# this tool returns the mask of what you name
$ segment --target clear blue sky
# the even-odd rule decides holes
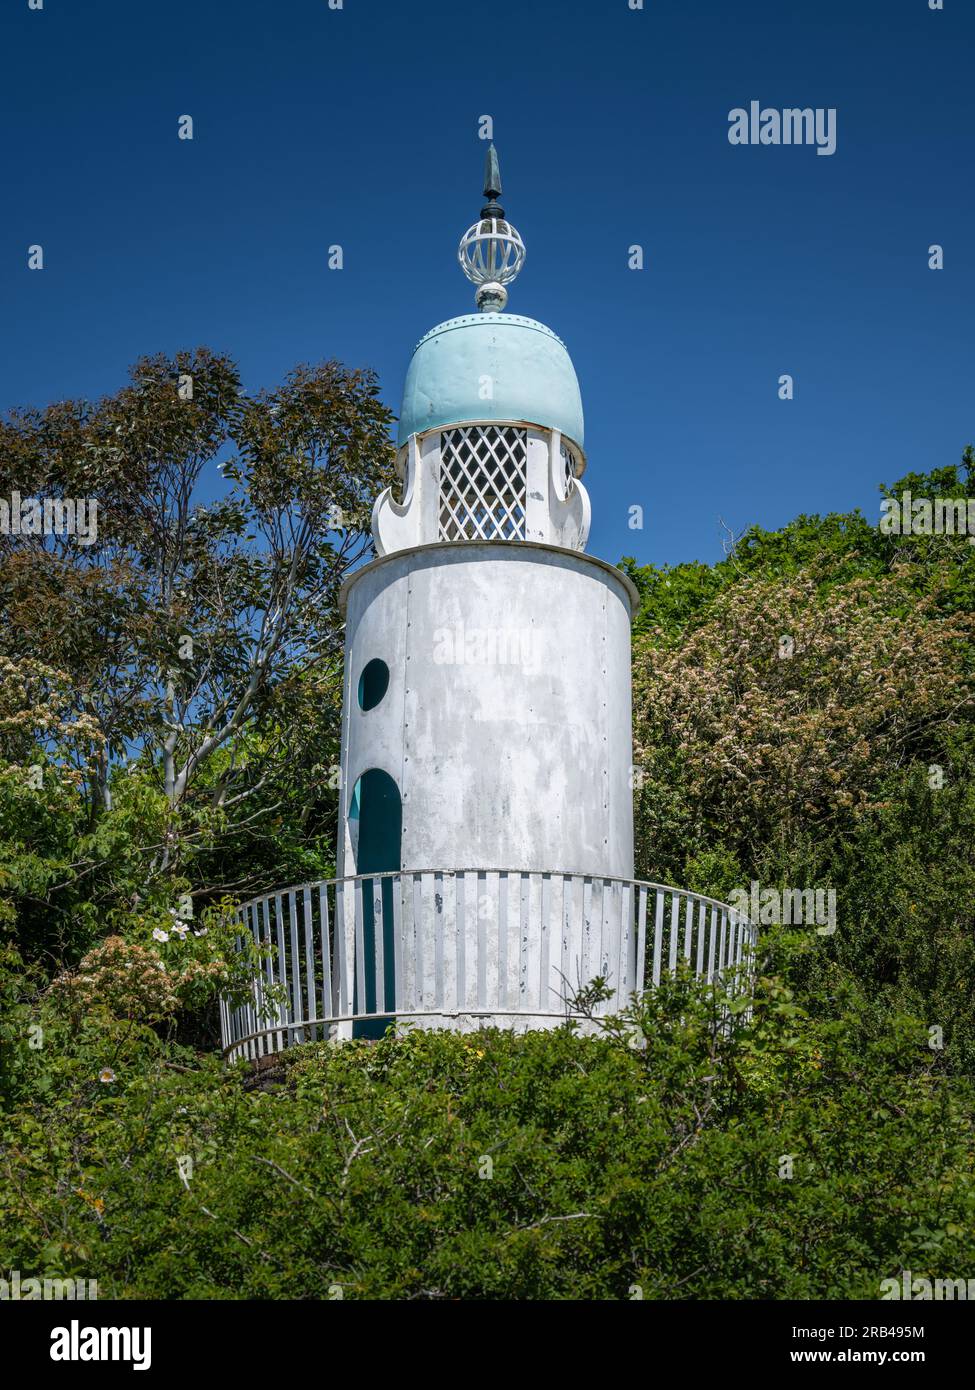
[[[918,0],[649,0],[635,13],[624,0],[345,0],[341,12],[320,0],[45,0],[43,12],[4,0],[0,48],[5,204],[0,226],[0,408],[114,391],[138,355],[205,344],[236,357],[248,387],[276,384],[295,363],[331,357],[374,367],[395,410],[412,345],[435,322],[472,309],[471,289],[455,264],[456,241],[480,208],[480,114],[493,115],[509,213],[528,243],[528,262],[508,307],[547,322],[569,344],[583,388],[594,521],[590,552],[670,563],[721,556],[720,524],[778,526],[802,511],[877,510],[877,483],[954,461],[974,435],[973,398],[975,16],[970,0],[947,0],[941,13]],[[811,148],[733,147],[727,140],[729,110],[758,99],[766,107],[836,107],[839,148],[828,158]],[[44,245],[45,270],[27,271],[26,247]],[[630,244],[645,246],[646,270],[626,269]],[[795,376],[796,400],[777,399],[779,374]],[[327,270],[328,244],[344,246],[345,270]],[[946,269],[927,269],[929,244],[944,244]],[[176,139],[182,113],[195,118],[194,141]],[[645,529],[628,530],[628,507],[644,505]]]

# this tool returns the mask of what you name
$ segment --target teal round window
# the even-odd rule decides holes
[[[361,672],[358,685],[358,702],[361,709],[367,711],[377,706],[385,696],[389,683],[389,669],[385,662],[377,658],[368,662]]]

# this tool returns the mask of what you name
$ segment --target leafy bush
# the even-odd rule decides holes
[[[168,1298],[742,1298],[878,1297],[880,1281],[906,1267],[935,1277],[970,1267],[975,1253],[975,1135],[970,1084],[948,1083],[942,1054],[929,1050],[924,1025],[896,1014],[879,1023],[835,967],[819,1018],[799,1004],[779,973],[762,977],[750,1018],[740,1014],[733,1034],[721,1022],[730,1001],[682,978],[617,1016],[593,1038],[564,1027],[545,1033],[413,1034],[342,1046],[312,1045],[285,1054],[277,1078],[256,1089],[244,1065],[231,1069],[165,1044],[144,1025],[91,1015],[69,1029],[56,1019],[35,1064],[48,1084],[1,1121],[0,1266],[98,1279],[101,1296]],[[785,940],[774,947],[776,968],[808,947]]]

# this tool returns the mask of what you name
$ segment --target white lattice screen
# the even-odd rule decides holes
[[[487,539],[524,540],[527,484],[527,431],[513,427],[488,425],[457,428],[441,432],[439,531],[441,540]]]
[[[574,456],[563,441],[560,445],[560,453],[564,471],[564,485],[566,498],[570,496],[573,490],[576,467]]]

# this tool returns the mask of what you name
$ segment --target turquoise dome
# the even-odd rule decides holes
[[[399,425],[399,444],[403,445],[411,434],[466,421],[523,421],[551,429],[558,429],[581,448],[584,444],[582,402],[577,378],[566,347],[549,328],[531,319],[502,312],[488,312],[456,317],[435,327],[421,339],[415,350],[407,374]],[[480,393],[485,376],[493,383],[493,398],[482,399]]]

